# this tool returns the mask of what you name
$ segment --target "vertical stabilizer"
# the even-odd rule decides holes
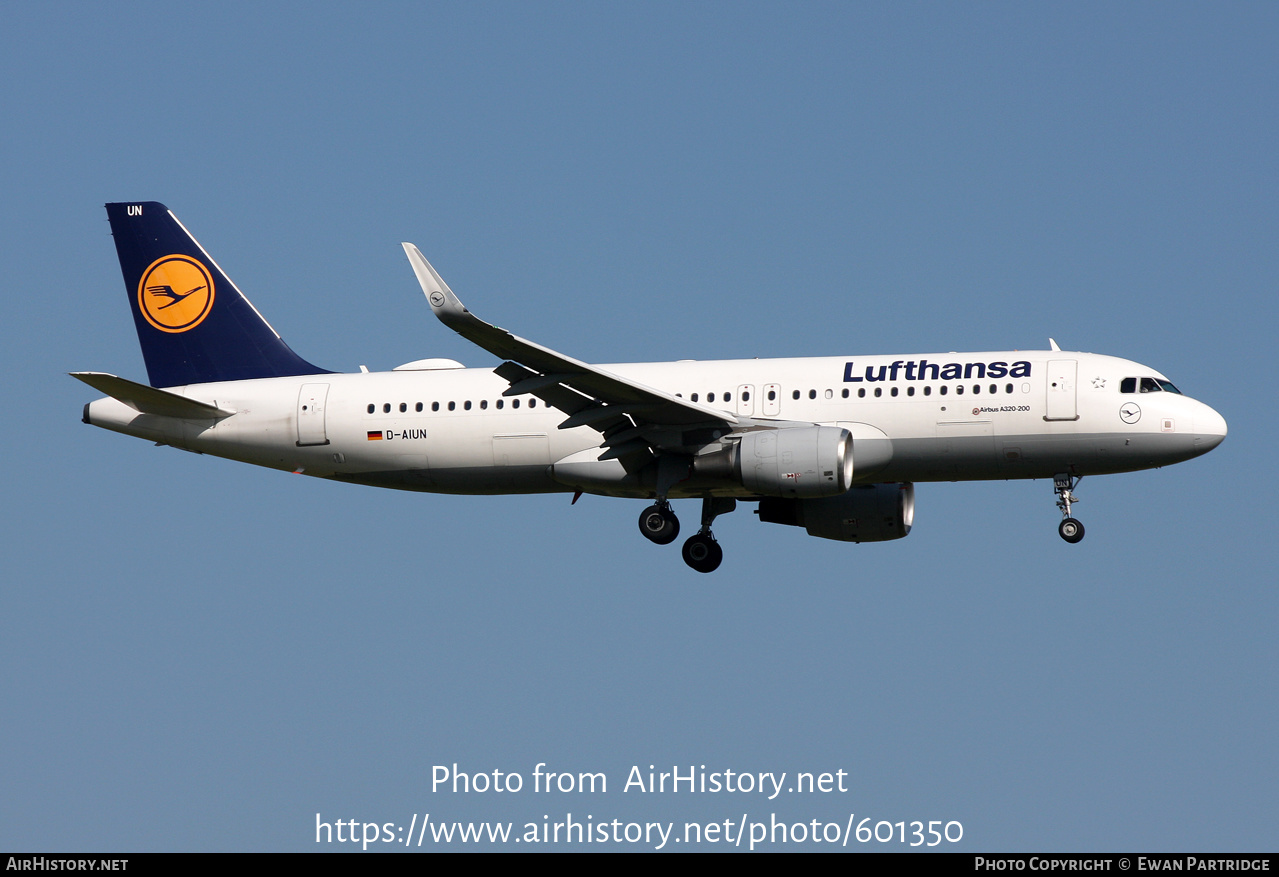
[[[106,207],[151,386],[164,387],[213,382],[330,373],[307,362],[292,351],[167,207],[157,202],[108,203]]]

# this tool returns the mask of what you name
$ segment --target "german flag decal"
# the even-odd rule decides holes
[[[367,431],[367,440],[372,441],[377,441],[383,439],[383,432],[379,430],[380,431]]]

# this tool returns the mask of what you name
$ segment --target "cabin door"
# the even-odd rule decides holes
[[[1077,360],[1055,360],[1049,362],[1046,379],[1047,387],[1045,420],[1067,420],[1072,421],[1078,419],[1076,396]]]
[[[325,406],[329,384],[304,384],[300,390],[297,406],[297,446],[327,445]]]

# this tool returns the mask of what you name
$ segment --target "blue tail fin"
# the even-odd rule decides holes
[[[167,207],[157,202],[106,203],[109,219],[151,386],[166,387],[209,382],[330,373],[297,356],[243,295]]]

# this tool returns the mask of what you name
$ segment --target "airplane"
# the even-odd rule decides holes
[[[385,372],[334,373],[305,361],[289,347],[168,208],[157,202],[120,202],[105,205],[148,374],[148,385],[98,371],[71,374],[107,396],[84,405],[84,423],[186,450],[343,482],[445,494],[572,493],[648,500],[638,522],[643,536],[661,546],[675,541],[681,528],[671,501],[701,498],[700,529],[683,543],[682,558],[694,571],[712,573],[724,557],[711,525],[741,502],[756,503],[760,521],[803,528],[811,536],[852,543],[904,538],[913,528],[916,482],[1051,478],[1062,518],[1058,533],[1068,544],[1081,541],[1085,527],[1071,513],[1081,477],[1165,466],[1204,454],[1224,441],[1227,422],[1209,406],[1182,394],[1161,372],[1127,359],[1063,350],[1050,338],[1050,350],[591,365],[485,323],[465,307],[414,244],[402,245],[429,305],[441,323],[502,361],[497,367],[468,368],[451,359],[422,359]]]

